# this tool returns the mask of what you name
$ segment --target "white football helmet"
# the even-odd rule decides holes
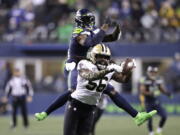
[[[104,69],[108,66],[111,55],[111,51],[110,51],[109,47],[105,46],[107,45],[101,44],[97,44],[97,45],[90,49],[87,54],[87,58],[91,60],[92,62],[98,66],[98,68],[102,70],[103,69]]]

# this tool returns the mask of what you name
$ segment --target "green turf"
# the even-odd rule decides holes
[[[41,122],[37,122],[34,118],[30,117],[30,128],[26,130],[22,127],[22,122],[20,118],[19,119],[19,123],[18,127],[14,130],[10,130],[9,128],[10,122],[10,118],[8,117],[0,117],[0,135],[63,135],[62,133],[63,121],[63,117],[61,116],[51,116],[46,119],[46,120]],[[147,129],[146,128],[146,124],[142,125],[144,126],[137,127],[132,120],[131,117],[113,116],[104,116],[98,124],[97,129],[97,134],[95,135],[148,135]],[[164,134],[162,135],[180,135],[180,117],[177,116],[175,117],[170,116],[168,120],[166,125],[164,129]],[[158,118],[156,117],[154,121],[156,128],[157,124]]]

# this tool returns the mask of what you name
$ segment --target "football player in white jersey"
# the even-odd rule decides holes
[[[64,135],[90,135],[93,122],[94,114],[94,110],[101,97],[102,93],[107,93],[106,88],[110,80],[112,79],[118,82],[126,82],[129,78],[131,74],[123,74],[124,68],[128,66],[130,72],[134,67],[134,61],[124,63],[120,66],[112,63],[110,63],[110,59],[111,53],[109,48],[103,44],[97,44],[88,54],[87,59],[84,59],[79,62],[77,68],[78,72],[77,85],[76,89],[71,95],[67,107],[65,115],[64,126]],[[157,113],[154,111],[147,113],[145,112],[139,113],[127,103],[127,101],[121,97],[118,93],[114,93],[114,91],[110,91],[112,96],[114,96],[113,101],[116,105],[122,108],[128,112],[134,118],[136,125],[140,125]],[[36,113],[35,116],[37,120],[43,120],[48,116],[47,112],[43,112],[41,113]]]

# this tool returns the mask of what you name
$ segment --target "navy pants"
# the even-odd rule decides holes
[[[159,123],[159,127],[162,128],[163,127],[165,123],[167,118],[167,114],[164,108],[163,109],[160,103],[152,103],[150,104],[146,103],[146,111],[149,112],[153,110],[157,110],[158,114],[161,118]],[[152,120],[152,118],[148,120],[148,129],[151,133],[153,131]]]

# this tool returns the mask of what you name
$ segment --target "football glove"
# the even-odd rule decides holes
[[[116,65],[117,64],[112,64],[108,66],[107,65],[107,69],[110,71],[115,71],[119,73],[121,73],[123,69],[122,66]]]
[[[70,62],[72,63],[67,63],[66,62],[65,67],[67,71],[71,71],[76,67],[76,63],[74,62]]]
[[[39,113],[35,113],[35,116],[36,120],[41,121],[43,120],[48,116],[46,112],[43,112]]]
[[[131,71],[132,71],[132,69],[136,68],[136,63],[135,59],[127,58],[126,60],[121,63],[122,68],[123,66],[123,71],[121,72],[126,73],[127,73]]]

